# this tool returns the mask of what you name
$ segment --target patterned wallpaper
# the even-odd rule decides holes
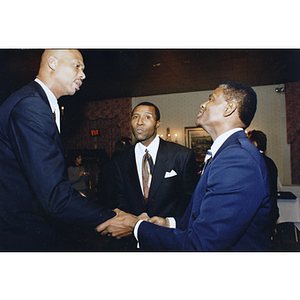
[[[130,117],[131,115],[131,98],[121,98],[119,99],[114,99],[99,101],[92,101],[88,102],[82,106],[79,112],[74,116],[71,124],[71,128],[66,128],[64,131],[63,139],[66,152],[71,149],[105,149],[107,154],[110,156],[114,153],[114,143],[122,137],[131,137]],[[98,137],[92,137],[90,133],[90,129],[98,129],[99,133]]]

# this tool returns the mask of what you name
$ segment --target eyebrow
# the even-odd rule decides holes
[[[151,114],[152,116],[155,115],[151,112],[145,112],[145,114]],[[138,114],[142,114],[141,113],[135,112],[133,113],[131,114],[133,115]]]

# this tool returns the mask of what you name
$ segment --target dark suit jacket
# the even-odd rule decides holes
[[[147,205],[145,203],[142,191],[138,177],[134,151],[135,146],[129,148],[123,151],[120,155],[116,157],[115,161],[117,184],[120,188],[116,203],[116,207],[136,215],[147,212],[150,217],[155,216],[159,216],[163,217],[170,216],[182,216],[188,205],[197,182],[197,167],[194,154],[192,150],[183,146],[160,139],[159,149],[158,149]],[[165,178],[166,172],[171,172],[172,170],[176,172],[176,176],[169,177]]]
[[[142,222],[138,231],[139,244],[142,250],[151,250],[202,251],[222,251],[226,250],[245,251],[255,251],[270,250],[270,237],[268,228],[270,216],[270,193],[268,173],[262,156],[243,131],[239,131],[230,136],[220,148],[206,168],[195,190],[189,206],[182,219],[176,219],[178,225],[176,229],[161,227],[148,222]]]
[[[273,235],[277,220],[279,217],[279,209],[277,203],[277,191],[278,171],[276,165],[273,160],[264,154],[262,154],[268,170],[270,179],[271,195],[271,223],[270,225],[271,235]]]
[[[68,179],[64,150],[48,100],[42,88],[35,81],[10,96],[0,108],[0,246],[0,250],[51,250],[56,249],[56,233],[53,227],[53,220],[55,219],[92,229],[104,221],[114,216],[115,213],[81,196],[71,185]]]

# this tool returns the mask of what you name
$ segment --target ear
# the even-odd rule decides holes
[[[55,70],[57,66],[58,61],[57,58],[53,57],[55,56],[50,56],[48,59],[47,63],[49,68],[54,71],[55,71]]]
[[[225,108],[223,115],[225,117],[227,117],[233,114],[237,109],[237,105],[236,101],[232,100],[233,101],[228,102]]]
[[[156,129],[159,128],[160,124],[160,120],[159,119],[156,123]]]

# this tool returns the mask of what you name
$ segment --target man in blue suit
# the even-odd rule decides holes
[[[118,238],[125,236],[132,232],[138,241],[140,249],[162,251],[170,250],[183,251],[265,251],[270,250],[270,236],[268,228],[270,220],[270,190],[267,170],[263,159],[258,150],[247,137],[243,129],[249,126],[255,114],[257,102],[256,94],[252,88],[241,83],[233,82],[224,82],[209,96],[209,100],[202,104],[195,125],[200,126],[210,134],[214,142],[211,148],[212,157],[204,170],[192,197],[190,204],[182,218],[167,218],[153,217],[147,222],[138,220],[135,216],[120,212],[118,216],[98,226],[97,230],[103,234],[109,233]]]
[[[83,58],[78,50],[47,50],[42,54],[39,72],[35,80],[10,96],[0,108],[0,251],[62,250],[57,238],[57,233],[54,227],[54,221],[58,220],[93,230],[96,226],[117,214],[80,195],[71,185],[68,178],[64,151],[59,132],[59,112],[57,99],[64,95],[72,95],[79,90],[83,80],[85,79]]]

